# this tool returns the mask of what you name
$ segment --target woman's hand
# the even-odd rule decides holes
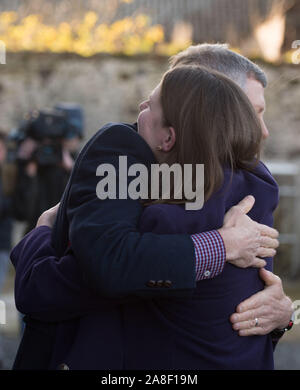
[[[293,304],[290,298],[285,295],[280,278],[271,272],[261,268],[259,272],[261,278],[265,285],[264,290],[258,292],[238,305],[236,311],[230,318],[234,330],[238,331],[240,336],[265,335],[276,329],[282,329],[287,326],[291,318],[293,311]],[[258,322],[255,321],[256,318]]]
[[[51,208],[45,211],[38,219],[36,227],[43,226],[47,226],[51,228],[53,227],[56,217],[60,203],[58,203],[58,204]]]

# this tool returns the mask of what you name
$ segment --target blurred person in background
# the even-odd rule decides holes
[[[6,160],[7,151],[6,148],[6,134],[0,130],[0,298],[3,291],[4,284],[8,269],[9,261],[9,253],[11,249],[12,224],[11,211],[11,200],[7,192],[6,181],[4,175],[4,164]],[[3,351],[1,333],[0,334],[0,369],[3,365],[2,361],[3,359]]]
[[[83,115],[80,106],[69,103],[59,104],[53,109],[46,109],[30,114],[11,135],[11,139],[13,146],[11,159],[15,162],[17,169],[14,196],[14,211],[16,219],[26,222],[25,233],[33,229],[41,213],[55,205],[60,200],[76,158],[79,148],[83,130]]]

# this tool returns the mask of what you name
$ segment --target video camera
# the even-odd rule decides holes
[[[62,159],[62,139],[69,139],[75,137],[83,138],[84,124],[83,111],[80,105],[69,103],[61,103],[56,105],[53,109],[46,109],[38,111],[34,111],[26,115],[24,119],[21,123],[18,128],[13,130],[9,135],[8,140],[8,157],[10,161],[18,159],[18,150],[21,145],[26,139],[30,138],[37,142],[38,145],[29,159],[36,162],[40,166],[47,166],[58,165]]]

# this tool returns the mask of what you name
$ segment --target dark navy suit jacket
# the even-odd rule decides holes
[[[122,302],[143,297],[166,296],[189,296],[195,286],[195,255],[193,243],[189,235],[164,236],[151,234],[140,234],[137,227],[143,207],[139,200],[99,200],[96,195],[96,186],[100,179],[96,174],[97,167],[102,163],[111,164],[118,169],[118,156],[128,156],[128,167],[136,162],[148,166],[155,161],[153,153],[145,141],[138,135],[134,126],[123,124],[108,124],[93,136],[83,149],[77,159],[62,199],[55,225],[53,229],[52,242],[54,250],[40,241],[39,248],[34,247],[35,239],[29,234],[12,253],[12,260],[16,267],[16,303],[21,312],[36,314],[26,318],[27,325],[16,362],[15,368],[48,367],[49,355],[40,352],[40,347],[53,337],[56,330],[55,326],[41,324],[33,320],[42,314],[43,320],[53,322],[77,317],[81,311],[77,307],[76,296],[69,298],[61,295],[58,303],[53,304],[58,293],[71,288],[72,292],[80,290],[73,281],[78,277],[86,287],[86,293],[79,294],[84,298],[97,295],[102,297],[101,308],[106,300],[122,299]],[[69,240],[76,255],[78,270],[66,270],[70,266],[68,246]],[[148,284],[149,280],[169,280],[173,284],[154,288]],[[29,294],[34,291],[34,304],[28,304],[26,290]],[[52,260],[63,257],[64,261],[54,262],[43,261],[52,254]],[[49,287],[48,296],[42,296],[41,287]],[[37,255],[40,261],[34,264],[29,260],[34,258],[33,253]],[[51,341],[44,348],[51,351]],[[92,294],[88,294],[88,288],[92,289]],[[70,305],[64,310],[66,301]],[[185,264],[180,260],[185,257]]]
[[[102,178],[96,176],[97,167],[101,164],[110,164],[116,168],[117,174],[117,195],[119,176],[119,156],[127,156],[127,167],[137,163],[142,164],[149,168],[151,163],[155,162],[154,156],[149,146],[135,130],[133,126],[122,124],[108,124],[97,133],[86,145],[77,159],[68,184],[63,196],[53,231],[52,242],[59,256],[64,254],[69,240],[88,285],[103,296],[112,297],[122,297],[134,294],[140,296],[184,295],[188,296],[195,285],[195,256],[193,243],[189,235],[185,234],[170,237],[150,234],[142,234],[136,229],[143,207],[139,200],[125,199],[111,199],[99,200],[96,194],[97,185]],[[169,280],[173,284],[168,288],[162,286],[154,289],[148,285],[149,280]],[[135,178],[129,176],[127,185]],[[185,262],[180,261],[185,257]]]
[[[50,229],[42,227],[32,232],[15,249],[11,257],[17,268],[16,293],[16,301],[20,310],[41,321],[61,321],[58,325],[53,322],[51,336],[55,342],[54,347],[49,349],[46,361],[39,364],[46,364],[48,368],[55,368],[61,363],[65,363],[72,369],[134,369],[138,368],[239,369],[267,369],[272,368],[272,344],[269,336],[251,337],[240,337],[231,328],[229,317],[241,301],[264,287],[255,269],[242,270],[227,264],[222,274],[212,280],[198,282],[189,297],[147,297],[137,294],[135,300],[119,301],[112,297],[98,299],[94,292],[82,287],[84,283],[79,266],[75,267],[71,250],[58,262],[56,252],[50,244]],[[229,186],[229,172],[226,172],[223,188],[208,201],[202,210],[186,212],[182,206],[166,205],[149,206],[144,212],[140,221],[140,229],[160,234],[191,233],[213,229],[221,226],[225,212],[247,194],[253,194],[256,198],[256,204],[249,214],[253,219],[272,226],[272,212],[277,205],[278,197],[277,185],[265,167],[261,163],[254,173],[239,171],[234,174],[232,182]],[[29,324],[28,331],[33,325],[35,333],[38,328],[43,339],[43,328],[38,321]],[[182,256],[180,260],[184,264],[186,257]],[[173,274],[173,270],[169,269],[169,276]],[[52,283],[53,274],[57,276]],[[26,368],[23,361],[21,367]],[[269,259],[268,267],[272,266]]]

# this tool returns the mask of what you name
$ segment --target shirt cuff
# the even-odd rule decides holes
[[[196,281],[213,278],[220,274],[223,270],[226,260],[226,254],[225,245],[222,238],[221,234],[216,230],[203,233],[199,233],[191,235],[194,244],[195,252],[196,277]]]

